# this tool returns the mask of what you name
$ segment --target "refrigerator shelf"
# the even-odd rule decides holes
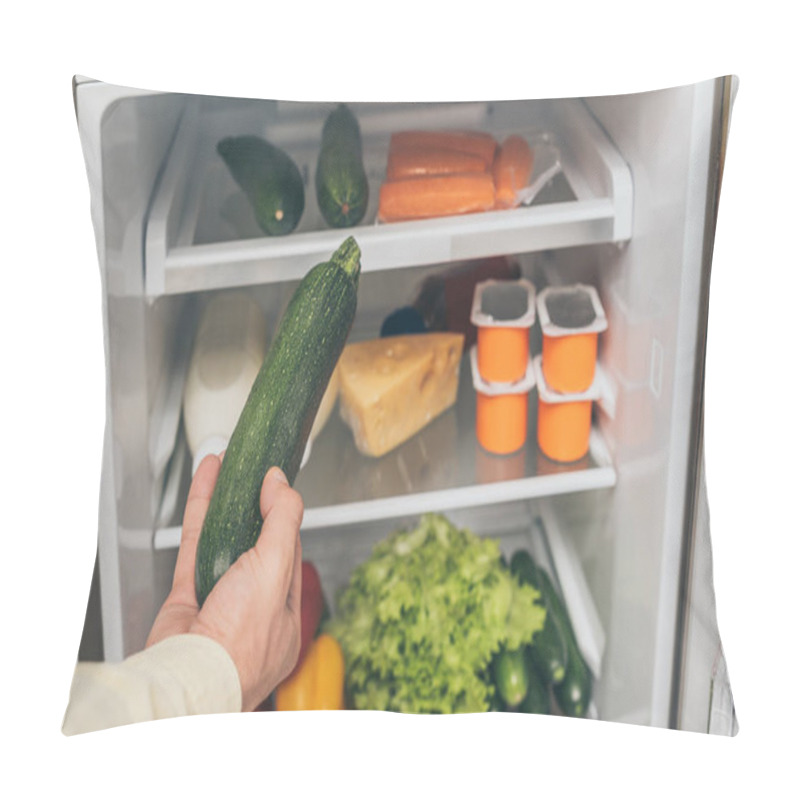
[[[359,454],[351,431],[335,411],[311,447],[308,463],[300,470],[294,485],[305,500],[303,531],[395,518],[427,511],[445,511],[614,487],[617,474],[607,445],[597,427],[591,431],[589,454],[573,464],[558,464],[541,455],[536,444],[537,402],[535,391],[529,396],[528,435],[524,448],[509,456],[495,456],[485,451],[477,442],[475,427],[476,400],[468,367],[462,362],[457,403],[407,442],[379,459]],[[154,534],[155,549],[175,548],[180,542],[180,527],[160,527]]]
[[[323,505],[312,505],[313,493],[300,489],[306,504],[302,527],[304,531],[392,518],[402,514],[417,514],[429,511],[445,511],[527,499],[531,499],[614,487],[616,480],[616,472],[610,462],[605,444],[597,430],[593,430],[590,441],[589,463],[586,467],[560,470],[556,464],[552,472],[535,473],[517,479],[480,483],[468,483],[460,486],[401,494],[396,494],[378,498]],[[180,526],[156,529],[153,546],[158,550],[176,548],[180,541]],[[301,486],[299,477],[296,486]]]
[[[303,530],[393,517],[403,513],[420,513],[433,510],[440,511],[577,492],[612,487],[616,480],[615,471],[606,457],[605,445],[598,432],[593,431],[588,462],[584,467],[562,468],[555,464],[546,463],[540,458],[536,466],[515,478],[498,478],[494,480],[466,482],[445,488],[432,487],[406,493],[388,494],[382,497],[307,507],[303,521]],[[314,496],[313,492],[303,493],[301,480],[306,476],[300,476],[296,484],[304,496]],[[400,459],[397,463],[398,475],[402,477],[404,465]],[[494,458],[488,454],[478,453],[477,458]]]
[[[523,107],[518,103],[445,105],[407,109],[399,116],[381,106],[356,108],[362,130],[364,159],[371,191],[365,221],[350,229],[329,229],[317,208],[313,179],[324,112],[318,109],[316,115],[280,107],[271,120],[252,120],[233,130],[223,114],[198,98],[189,98],[171,147],[148,216],[145,238],[145,283],[148,297],[299,279],[315,264],[327,259],[347,234],[355,236],[362,250],[362,271],[374,271],[605,242],[620,242],[631,238],[633,194],[630,169],[581,101],[553,104],[541,100]],[[527,136],[535,151],[534,179],[548,168],[555,152],[562,168],[530,207],[388,224],[375,223],[379,188],[384,178],[389,137],[393,128],[424,127],[475,127],[492,132],[500,140],[511,132]],[[214,149],[222,136],[253,132],[284,148],[298,164],[305,182],[305,211],[297,229],[285,237],[265,237],[257,227],[247,202]]]

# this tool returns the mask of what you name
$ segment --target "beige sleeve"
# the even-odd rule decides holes
[[[182,634],[164,640],[118,663],[79,663],[75,670],[62,731],[66,736],[142,721],[187,715],[241,711],[241,689],[236,666],[225,649],[210,638],[194,634]]]

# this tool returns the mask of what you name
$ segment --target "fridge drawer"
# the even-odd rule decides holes
[[[539,565],[548,572],[569,616],[578,646],[596,684],[601,678],[601,666],[605,645],[605,634],[593,599],[588,589],[578,555],[549,514],[540,515],[537,503],[520,501],[468,509],[453,509],[444,514],[454,525],[466,528],[478,535],[495,539],[507,561],[519,549],[527,550]],[[354,569],[368,557],[376,544],[396,530],[413,527],[418,524],[418,516],[404,514],[391,519],[309,531],[303,534],[303,558],[315,565],[320,576],[324,594],[335,613],[335,598],[347,584]],[[597,708],[593,700],[586,716],[597,719]]]
[[[369,182],[369,203],[364,221],[352,229],[327,228],[317,206],[313,182],[322,124],[329,107],[304,109],[307,104],[263,104],[264,112],[247,115],[226,114],[223,99],[189,98],[165,163],[147,220],[145,242],[146,294],[152,296],[299,279],[313,265],[327,259],[348,233],[355,236],[363,252],[362,268],[364,272],[595,243],[625,241],[631,236],[633,191],[629,168],[581,100],[396,106],[354,105],[362,130],[364,162]],[[384,177],[390,132],[410,127],[479,129],[490,132],[500,141],[511,132],[525,136],[534,147],[534,178],[557,163],[561,169],[544,192],[528,207],[414,221],[377,224],[376,218],[379,189]],[[222,136],[254,132],[286,150],[299,166],[305,185],[305,210],[298,228],[287,236],[267,237],[258,229],[245,200],[215,149]]]

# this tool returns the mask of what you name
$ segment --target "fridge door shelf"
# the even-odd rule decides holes
[[[389,110],[382,106],[357,108],[362,130],[364,160],[370,186],[370,197],[365,220],[355,228],[329,229],[317,206],[313,180],[323,115],[286,111],[286,120],[245,123],[235,130],[218,110],[211,111],[201,98],[189,98],[164,167],[147,220],[145,239],[146,292],[149,297],[299,279],[313,265],[327,259],[347,234],[355,236],[362,250],[362,271],[374,271],[605,242],[623,242],[631,236],[633,195],[630,169],[581,101],[485,104],[445,105],[419,110]],[[562,169],[531,206],[416,221],[376,224],[379,188],[385,176],[386,153],[392,129],[415,127],[476,127],[493,133],[499,141],[510,132],[525,135],[535,148],[534,180],[556,153]],[[258,133],[286,150],[299,166],[305,182],[305,210],[298,228],[287,236],[267,237],[258,229],[247,203],[214,149],[221,137],[237,133]]]

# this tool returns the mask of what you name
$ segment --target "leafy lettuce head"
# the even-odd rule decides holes
[[[519,582],[502,563],[498,542],[455,527],[444,516],[429,514],[412,530],[396,532],[378,544],[369,558],[356,568],[338,600],[337,616],[327,627],[342,645],[346,661],[347,688],[356,708],[426,713],[474,712],[487,710],[493,691],[487,668],[492,657],[501,647],[515,649],[529,642],[544,625],[545,610],[537,603],[538,591]]]

